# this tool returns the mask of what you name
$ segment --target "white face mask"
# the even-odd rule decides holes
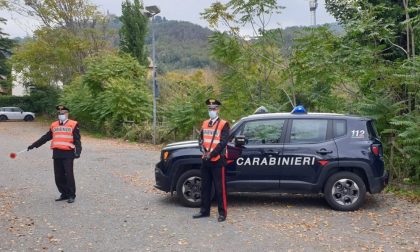
[[[58,115],[58,118],[60,122],[65,122],[63,121],[67,120],[67,116],[63,114],[59,114],[61,115]]]
[[[217,116],[217,112],[212,110],[210,112],[209,110],[209,115],[211,119],[215,119]]]

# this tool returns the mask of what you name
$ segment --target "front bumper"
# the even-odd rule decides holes
[[[162,166],[163,164],[162,160],[161,162],[157,163],[155,167],[155,180],[156,184],[153,186],[156,188],[163,191],[168,192],[170,191],[171,184],[170,177],[166,176],[163,172],[161,168],[161,164]]]
[[[381,192],[388,184],[389,180],[389,176],[387,172],[385,171],[383,176],[377,178],[373,178],[371,182],[370,183],[370,193],[372,194]]]

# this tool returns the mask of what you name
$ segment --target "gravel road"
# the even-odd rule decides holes
[[[320,196],[239,194],[228,195],[228,220],[222,224],[217,222],[216,208],[212,207],[212,217],[193,221],[192,216],[198,209],[184,208],[177,204],[174,198],[153,188],[154,182],[154,164],[158,161],[159,152],[150,147],[127,143],[118,140],[98,139],[82,136],[83,151],[81,159],[75,161],[75,173],[77,189],[76,203],[54,202],[59,195],[54,182],[51,154],[47,144],[40,148],[19,156],[13,160],[9,158],[9,153],[23,149],[48,130],[48,125],[36,122],[0,122],[0,251],[215,251],[420,251],[420,204],[408,202],[391,194],[369,195],[363,208],[355,212],[338,212],[331,210]]]

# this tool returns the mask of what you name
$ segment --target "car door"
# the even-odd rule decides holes
[[[322,168],[332,162],[338,162],[337,148],[333,139],[332,124],[332,120],[324,119],[300,118],[302,119],[289,119],[288,128],[285,141],[281,159],[281,163],[282,167],[281,171],[280,186],[281,190],[289,189],[292,191],[300,189],[307,190],[317,181]]]
[[[19,108],[15,108],[17,107],[13,108],[12,107],[12,111],[14,118],[12,119],[17,120],[23,120],[23,110],[22,110]]]
[[[261,119],[244,122],[235,135],[245,135],[246,143],[243,147],[241,155],[235,162],[233,170],[234,176],[230,178],[231,182],[229,187],[234,191],[261,191],[278,190],[279,186],[279,177],[280,173],[275,165],[282,151],[283,146],[282,139],[283,128],[285,124],[285,119]]]
[[[9,120],[15,120],[16,118],[16,111],[15,113],[14,108],[5,108],[5,114]]]

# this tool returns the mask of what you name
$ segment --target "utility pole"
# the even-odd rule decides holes
[[[154,16],[160,13],[160,9],[156,6],[149,6],[145,7],[146,12],[144,12],[146,16],[151,17],[152,23],[151,25],[152,29],[152,63],[153,67],[152,71],[152,75],[153,101],[153,134],[152,138],[153,144],[156,144],[156,123],[157,119],[156,110],[157,87],[156,72],[156,62],[155,41],[155,30],[153,27]]]
[[[316,26],[316,10],[318,6],[317,0],[310,0],[309,2],[309,6],[311,14],[311,24],[312,26]]]

